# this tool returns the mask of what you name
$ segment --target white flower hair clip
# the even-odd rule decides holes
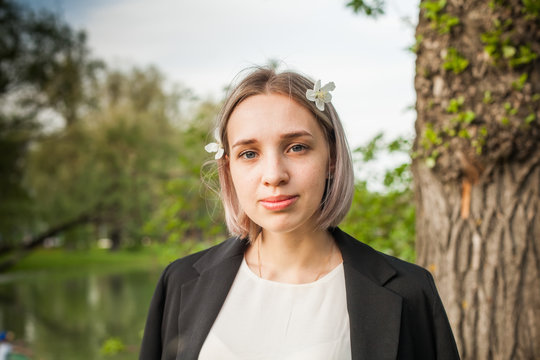
[[[219,139],[219,130],[215,129],[214,133],[214,137],[217,141],[215,142],[210,143],[205,146],[205,150],[209,153],[213,153],[214,152],[216,153],[214,158],[216,160],[220,159],[223,155],[224,153],[224,149],[222,144],[220,140]]]
[[[330,82],[325,85],[321,88],[321,81],[317,80],[315,84],[313,89],[308,89],[306,92],[306,98],[310,101],[314,101],[317,107],[320,111],[324,111],[325,103],[329,103],[332,98],[330,91],[332,91],[336,88],[334,82]]]

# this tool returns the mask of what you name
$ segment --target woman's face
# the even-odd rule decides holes
[[[254,95],[241,102],[231,114],[227,127],[227,132],[229,147],[229,166],[232,179],[240,205],[250,219],[267,231],[279,233],[285,233],[299,230],[307,231],[314,230],[316,214],[319,209],[323,195],[329,166],[329,154],[328,145],[322,130],[311,113],[306,109],[284,95],[275,94]]]

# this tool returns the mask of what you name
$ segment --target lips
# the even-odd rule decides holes
[[[287,208],[295,203],[298,198],[298,195],[282,195],[270,197],[260,200],[260,204],[264,207],[269,210],[282,210]]]

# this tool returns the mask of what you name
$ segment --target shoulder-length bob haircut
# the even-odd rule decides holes
[[[351,205],[354,189],[354,178],[351,157],[348,145],[341,122],[335,109],[331,103],[326,104],[324,111],[320,111],[313,102],[306,99],[306,90],[314,88],[314,82],[302,75],[291,71],[276,73],[273,69],[263,68],[256,68],[231,89],[218,116],[216,133],[224,147],[225,155],[218,160],[218,170],[220,186],[220,194],[223,202],[227,227],[232,235],[254,240],[261,230],[260,226],[254,223],[247,215],[240,206],[231,176],[228,163],[230,150],[227,135],[227,127],[230,116],[238,105],[249,97],[262,94],[279,94],[287,96],[298,104],[310,111],[322,129],[328,143],[330,156],[329,163],[329,174],[325,191],[317,218],[316,224],[318,228],[325,229],[336,227],[347,214]]]

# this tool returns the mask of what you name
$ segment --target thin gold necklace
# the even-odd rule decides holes
[[[259,276],[262,280],[262,272],[261,259],[261,255],[260,246],[263,239],[263,236],[261,231],[260,236],[260,237],[257,242],[257,248],[258,264],[258,268]],[[333,245],[335,244],[331,244],[331,251],[328,257],[327,266],[326,268],[329,268],[331,264],[331,260],[333,256],[335,246]],[[318,280],[322,274],[324,270],[324,269],[325,268],[321,269],[317,275],[317,276],[314,281]]]

